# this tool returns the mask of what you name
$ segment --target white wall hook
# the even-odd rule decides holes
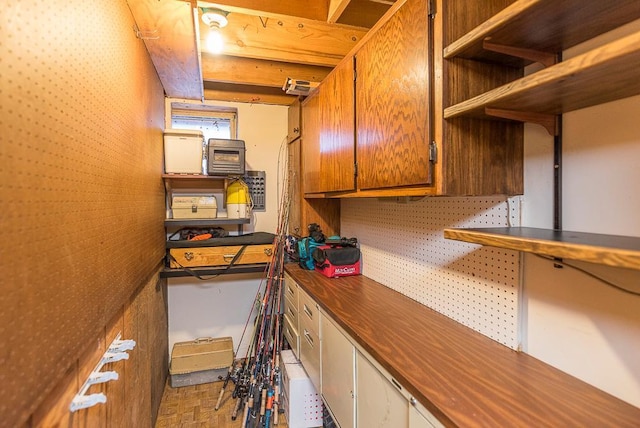
[[[118,373],[114,371],[109,371],[107,372],[92,372],[87,379],[87,383],[91,385],[107,382],[113,380],[117,380],[119,377]]]
[[[78,410],[91,407],[99,403],[106,403],[107,399],[106,395],[103,393],[95,393],[97,394],[85,395],[76,395],[72,401],[70,407],[70,411],[74,412]]]
[[[122,352],[131,350],[135,348],[136,344],[137,343],[133,340],[114,340],[109,349],[112,352]]]
[[[102,357],[99,363],[89,375],[83,384],[80,390],[73,399],[70,405],[70,411],[74,412],[78,410],[94,406],[99,403],[106,403],[107,399],[105,393],[100,393],[85,395],[91,385],[107,382],[113,380],[119,379],[119,374],[114,371],[101,372],[102,367],[106,364],[128,359],[129,355],[126,351],[131,350],[135,347],[136,342],[132,340],[120,340],[120,335],[119,333]]]
[[[125,352],[119,352],[115,353],[111,352],[106,352],[102,358],[102,364],[104,364],[113,363],[124,359],[128,359],[129,355]]]

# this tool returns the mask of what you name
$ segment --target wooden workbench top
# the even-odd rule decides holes
[[[515,351],[364,276],[357,276],[329,279],[316,272],[303,270],[297,264],[288,264],[285,271],[356,341],[414,396],[446,426],[529,427],[640,427],[640,409],[635,407],[524,353]]]

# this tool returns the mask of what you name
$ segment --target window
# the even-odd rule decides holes
[[[199,130],[203,132],[206,141],[212,138],[218,138],[233,139],[237,138],[237,110],[233,108],[218,107],[204,104],[195,104],[171,102],[171,128],[178,129]]]

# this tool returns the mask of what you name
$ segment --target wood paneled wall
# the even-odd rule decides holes
[[[34,0],[8,0],[0,11],[0,196],[2,236],[0,256],[0,426],[20,426],[28,422],[47,396],[69,398],[75,378],[80,383],[97,362],[108,339],[122,330],[125,339],[129,325],[143,326],[154,318],[145,312],[162,299],[155,294],[144,308],[132,296],[144,285],[153,282],[164,253],[164,193],[161,178],[164,92],[142,41],[136,38],[133,19],[125,0],[90,2],[79,0],[55,0],[45,3]],[[107,386],[110,403],[91,412],[114,412],[126,399],[128,404],[148,408],[142,393],[121,390],[123,382]],[[148,384],[147,376],[163,376],[161,363],[135,363],[128,361],[121,364],[135,384]],[[131,358],[142,359],[144,353],[166,354],[166,338],[154,344],[166,331],[142,337]]]
[[[156,272],[118,311],[116,315],[107,325],[100,329],[100,334],[89,342],[78,358],[67,368],[62,379],[47,396],[41,397],[42,402],[27,421],[25,426],[40,427],[152,427],[162,398],[168,370],[167,299],[166,280],[161,280]],[[70,413],[69,405],[89,374],[119,332],[124,338],[136,340],[136,348],[128,352],[129,359],[106,365],[101,371],[115,370],[119,375],[118,380],[90,387],[88,394],[103,392],[107,397],[107,403]]]

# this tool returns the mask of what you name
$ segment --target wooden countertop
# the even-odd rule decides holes
[[[640,427],[640,409],[614,397],[582,381],[521,352],[517,352],[364,276],[357,276],[329,279],[316,272],[303,270],[297,264],[288,264],[285,271],[356,341],[446,426],[529,427]]]

